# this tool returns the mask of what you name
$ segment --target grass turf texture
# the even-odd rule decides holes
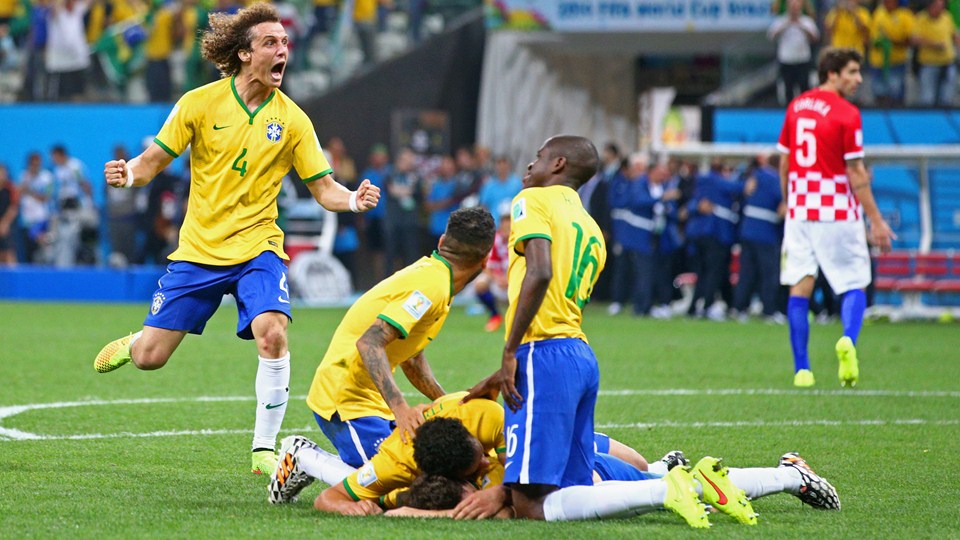
[[[833,346],[840,333],[839,325],[811,327],[811,358],[818,385],[812,390],[793,390],[787,327],[679,320],[665,322],[606,316],[601,305],[588,308],[586,329],[601,362],[601,392],[596,415],[598,429],[636,448],[651,460],[679,447],[694,461],[706,454],[723,457],[728,466],[775,466],[781,453],[795,449],[838,488],[844,509],[839,513],[812,510],[787,494],[753,501],[761,524],[749,529],[722,515],[711,515],[712,532],[693,531],[667,511],[621,521],[569,523],[416,521],[324,516],[313,511],[311,501],[323,486],[318,482],[306,490],[297,504],[275,507],[266,503],[265,478],[249,474],[249,448],[253,419],[254,346],[234,337],[236,310],[226,306],[208,323],[204,337],[188,336],[166,368],[149,374],[128,366],[104,376],[92,371],[92,359],[104,343],[138,327],[147,306],[2,303],[0,308],[2,352],[0,406],[95,400],[174,399],[162,402],[37,409],[0,419],[0,427],[60,438],[15,441],[0,435],[2,537],[196,537],[475,538],[637,537],[751,536],[802,537],[958,537],[960,526],[954,503],[960,496],[953,460],[959,455],[960,335],[955,325],[879,324],[865,326],[860,345],[861,381],[854,391],[838,388]],[[468,317],[456,306],[437,340],[426,351],[435,373],[448,392],[467,388],[498,366],[503,335],[483,333],[484,317]],[[303,396],[343,310],[297,310],[290,331],[292,366],[291,396]],[[281,436],[301,432],[330,449],[302,399],[291,399]],[[63,436],[208,430],[215,434],[74,439]],[[239,398],[232,401],[197,401],[199,396]]]

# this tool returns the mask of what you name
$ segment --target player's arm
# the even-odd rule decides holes
[[[412,440],[416,429],[424,420],[422,413],[409,406],[398,387],[391,371],[391,365],[385,348],[388,344],[401,336],[399,330],[379,317],[366,331],[356,343],[357,348],[365,367],[370,375],[372,380],[386,403],[393,413],[397,423],[397,429],[403,441],[407,443],[407,433]]]
[[[870,242],[884,252],[892,250],[892,240],[897,238],[881,214],[872,193],[870,178],[862,159],[858,158],[846,161],[847,176],[851,187],[870,221]]]
[[[444,390],[436,379],[429,364],[426,359],[424,354],[421,350],[417,355],[402,363],[401,366],[407,379],[425,396],[434,401],[447,393]]]
[[[789,163],[789,154],[782,153],[778,168],[780,180],[781,196],[782,201],[788,201],[788,185]]]
[[[349,516],[364,516],[381,514],[383,511],[375,501],[371,500],[364,500],[356,501],[351,498],[343,484],[339,483],[324,490],[316,499],[314,505],[315,509],[322,512],[333,513]]]
[[[356,191],[351,191],[334,179],[332,174],[328,173],[318,179],[308,182],[307,186],[314,199],[327,210],[335,212],[351,211],[356,212],[364,212],[376,207],[380,198],[380,189],[367,179],[363,180]]]
[[[156,142],[152,142],[145,151],[130,161],[122,160],[112,160],[105,163],[104,170],[106,182],[109,186],[120,188],[125,187],[143,186],[147,184],[173,161],[174,157],[162,148]]]
[[[493,400],[498,392],[502,394],[505,403],[514,411],[519,410],[522,399],[515,386],[516,360],[515,354],[526,331],[543,302],[552,275],[551,240],[534,236],[525,241],[524,254],[526,261],[526,269],[517,301],[517,305],[512,325],[508,330],[506,343],[503,350],[501,368],[472,388],[464,401],[480,397],[491,397]]]

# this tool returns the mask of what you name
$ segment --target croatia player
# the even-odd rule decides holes
[[[861,329],[866,302],[864,289],[871,281],[870,261],[863,219],[865,213],[870,222],[870,242],[884,251],[888,251],[895,236],[881,215],[871,190],[869,176],[863,163],[863,136],[859,109],[845,99],[855,94],[861,82],[861,56],[853,49],[826,49],[820,56],[818,71],[820,86],[802,94],[789,103],[778,145],[779,152],[787,155],[780,162],[781,187],[787,200],[788,210],[781,256],[781,283],[790,287],[788,316],[795,369],[794,386],[809,387],[815,384],[808,356],[809,325],[808,318],[809,301],[819,266],[834,291],[842,297],[841,315],[844,334],[836,344],[841,386],[856,385],[859,373],[855,344]]]
[[[594,411],[599,383],[597,360],[581,327],[582,313],[607,258],[601,230],[583,206],[576,190],[596,173],[600,161],[595,146],[584,137],[560,135],[548,139],[538,151],[523,180],[524,189],[513,199],[508,278],[509,303],[501,368],[473,388],[466,399],[502,394],[508,409],[505,414],[507,449],[504,484],[510,488],[513,505],[519,517],[555,521],[615,516],[627,509],[648,504],[650,499],[680,513],[693,527],[709,527],[701,506],[689,495],[695,484],[689,472],[680,468],[652,493],[641,493],[632,482],[612,482],[594,486],[592,480],[594,461]],[[480,501],[498,493],[495,489],[471,494],[462,504],[499,508],[503,501]],[[745,498],[734,493],[719,509],[753,515]]]
[[[171,262],[156,291],[142,330],[107,344],[96,357],[93,367],[100,373],[110,372],[132,361],[137,368],[150,371],[164,366],[187,333],[200,334],[227,293],[236,297],[239,316],[237,335],[243,339],[255,339],[260,359],[255,383],[257,403],[253,442],[252,471],[257,474],[273,472],[276,462],[274,447],[289,397],[290,361],[286,331],[291,316],[282,231],[277,225],[277,201],[283,177],[293,165],[316,200],[327,210],[360,212],[376,207],[380,190],[365,180],[354,193],[337,183],[319,144],[309,117],[279,89],[288,58],[288,38],[275,7],[259,2],[232,15],[214,14],[202,39],[203,55],[221,70],[223,79],[186,93],[176,104],[153,143],[140,155],[129,161],[108,161],[104,168],[106,183],[116,189],[146,185],[189,146],[191,150],[191,185],[188,206],[177,250],[170,256]]]

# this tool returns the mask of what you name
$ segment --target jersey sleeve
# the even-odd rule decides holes
[[[511,228],[509,245],[517,254],[524,255],[524,241],[534,238],[544,238],[552,241],[549,214],[549,210],[536,189],[528,189],[520,192],[513,200],[511,208]]]
[[[788,128],[790,121],[789,111],[785,116],[777,146],[778,151],[783,154],[789,154],[791,143],[791,130]]]
[[[439,286],[432,285],[425,280],[417,283],[412,280],[404,280],[397,283],[398,289],[389,302],[382,310],[378,317],[397,329],[401,334],[401,338],[406,338],[421,321],[432,323],[435,318],[430,314],[442,306],[448,301],[449,292],[444,293]]]
[[[175,159],[183,152],[191,142],[196,129],[197,119],[193,113],[192,100],[193,94],[188,93],[180,98],[169,114],[160,131],[154,139],[154,142]]]
[[[864,158],[862,125],[860,111],[856,108],[851,106],[849,116],[843,126],[843,156],[844,160],[849,160]]]
[[[395,490],[407,487],[412,479],[396,464],[391,462],[384,454],[376,454],[372,459],[344,479],[343,484],[345,489],[351,498],[356,501],[365,500],[377,500]]]
[[[293,150],[294,166],[299,176],[306,182],[310,182],[333,172],[320,144],[312,123],[303,111],[297,116],[296,127],[296,142]]]

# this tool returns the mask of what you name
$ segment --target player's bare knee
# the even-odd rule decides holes
[[[141,347],[131,357],[132,361],[137,368],[143,370],[154,370],[162,368],[168,362],[169,355],[155,348]]]
[[[256,338],[258,350],[260,355],[266,358],[278,358],[286,352],[287,346],[287,340],[285,328],[280,325],[270,325],[263,333]]]

